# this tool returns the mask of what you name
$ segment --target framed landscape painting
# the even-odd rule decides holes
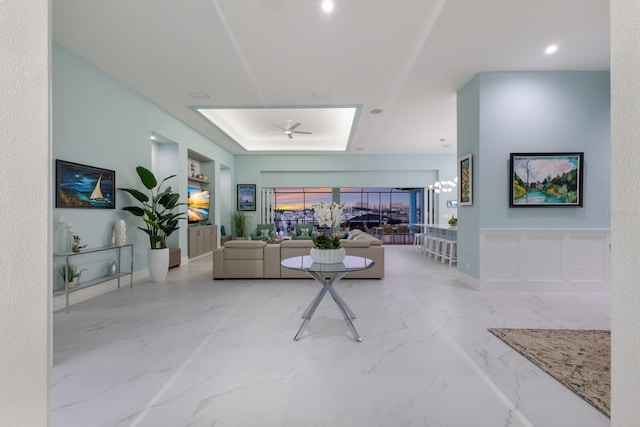
[[[256,211],[256,184],[237,184],[237,210],[242,211]]]
[[[115,171],[65,161],[56,159],[56,208],[82,208],[115,209]]]
[[[580,152],[573,153],[510,153],[510,207],[583,207],[583,161],[584,153]]]
[[[472,194],[472,155],[468,154],[458,159],[458,174],[459,178],[458,187],[458,206],[472,205],[473,201]]]

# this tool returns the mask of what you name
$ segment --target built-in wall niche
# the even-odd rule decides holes
[[[187,170],[188,186],[189,222],[190,227],[215,223],[213,216],[213,204],[215,199],[214,192],[214,163],[211,159],[196,152],[189,150],[188,153]]]
[[[187,176],[189,180],[206,184],[211,182],[213,174],[213,161],[210,159],[191,150],[188,153]]]

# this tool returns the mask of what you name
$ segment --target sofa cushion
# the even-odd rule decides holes
[[[365,233],[361,230],[357,229],[352,229],[354,230],[349,231],[347,239],[349,240],[353,240],[355,237]]]
[[[349,232],[349,236],[347,240],[352,241],[358,240],[363,241],[367,241],[373,246],[378,246],[384,244],[381,240],[371,235],[360,230],[355,229]]]
[[[285,240],[281,242],[281,248],[310,248],[314,246],[314,245],[312,240],[295,240],[291,239],[293,240]]]
[[[224,243],[224,247],[229,248],[262,248],[268,244],[264,241],[254,240],[231,240]]]
[[[363,233],[355,238],[354,240],[366,241],[370,243],[371,246],[379,246],[383,244],[382,240],[365,233]]]
[[[367,248],[371,246],[370,242],[366,240],[351,240],[341,239],[341,246],[345,248],[353,248],[357,247],[362,248]]]

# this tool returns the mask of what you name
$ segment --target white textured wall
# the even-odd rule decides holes
[[[612,316],[612,427],[640,426],[640,411],[637,406],[640,401],[640,214],[640,204],[638,196],[638,184],[640,180],[640,76],[640,2],[636,0],[611,0],[611,45],[612,131]]]
[[[50,286],[48,237],[50,210],[49,187],[50,178],[48,113],[49,109],[48,63],[49,59],[48,2],[42,0],[0,1],[0,215],[2,219],[0,257],[0,424],[8,426],[47,426],[48,321]]]

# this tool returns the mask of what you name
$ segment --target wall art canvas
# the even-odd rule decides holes
[[[468,154],[458,159],[458,201],[457,205],[463,206],[473,205],[472,188],[473,184],[472,163],[472,155]]]
[[[115,171],[65,161],[57,159],[56,162],[56,208],[82,208],[115,209]]]
[[[237,184],[237,210],[242,211],[256,211],[256,184]]]
[[[583,152],[573,153],[510,153],[510,207],[583,207]]]

